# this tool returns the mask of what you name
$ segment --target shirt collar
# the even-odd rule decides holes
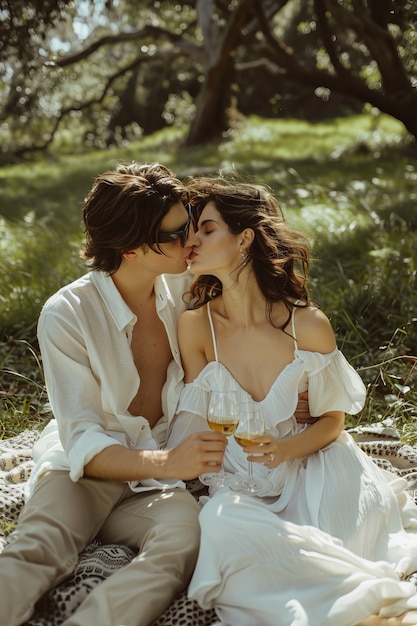
[[[135,324],[137,319],[135,315],[124,301],[113,281],[112,277],[104,272],[98,271],[91,271],[91,277],[92,281],[100,294],[108,309],[118,329],[121,330],[130,325]],[[154,285],[156,297],[156,307],[158,311],[165,307],[168,302],[175,304],[173,296],[167,282],[166,277],[157,275]]]
[[[104,272],[100,271],[91,271],[91,278],[92,281],[106,305],[119,331],[123,329],[127,326],[136,322],[136,316],[127,305],[121,296],[113,281],[112,277]]]

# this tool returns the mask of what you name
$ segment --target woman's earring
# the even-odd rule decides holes
[[[247,265],[249,256],[249,254],[246,249],[242,248],[240,251],[242,258],[243,265]]]

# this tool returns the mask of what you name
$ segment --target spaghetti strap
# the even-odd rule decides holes
[[[293,308],[291,316],[292,330],[292,334],[294,341],[294,349],[298,351],[298,345],[296,337],[295,324],[295,312],[297,308],[297,306],[293,306]],[[300,301],[300,300],[296,300],[295,305],[297,305]]]
[[[218,362],[218,356],[216,340],[214,329],[213,321],[212,320],[210,306],[210,302],[207,302],[207,312],[211,330],[214,353],[216,362]]]

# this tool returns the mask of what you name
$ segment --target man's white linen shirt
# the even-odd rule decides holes
[[[162,393],[163,415],[152,430],[146,418],[129,414],[128,406],[141,385],[131,349],[131,339],[137,318],[124,301],[110,276],[102,272],[92,271],[61,289],[46,302],[39,317],[38,334],[49,400],[54,417],[34,447],[35,467],[29,484],[29,495],[38,477],[48,469],[68,469],[72,480],[76,481],[83,476],[84,466],[98,453],[110,446],[119,445],[135,449],[158,449],[165,446],[169,424],[172,420],[183,384],[183,375],[177,339],[177,320],[185,306],[182,297],[189,287],[191,278],[189,273],[157,277],[155,282],[156,310],[166,330],[173,358],[168,368],[166,381]],[[131,490],[138,491],[184,484],[176,480],[159,481],[155,479],[129,482]]]

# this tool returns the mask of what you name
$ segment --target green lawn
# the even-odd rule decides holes
[[[82,242],[81,219],[82,200],[96,175],[122,161],[161,162],[170,167],[181,177],[203,173],[227,172],[251,181],[269,185],[275,192],[291,225],[309,235],[312,244],[311,293],[332,320],[339,344],[354,366],[359,369],[368,387],[367,405],[359,418],[363,421],[394,420],[410,442],[414,438],[416,414],[415,363],[413,356],[417,354],[416,293],[417,252],[417,213],[415,207],[417,192],[417,151],[407,139],[401,125],[390,117],[362,115],[315,124],[293,120],[264,120],[254,117],[247,119],[224,140],[201,147],[186,148],[183,144],[186,129],[169,129],[157,133],[125,148],[74,155],[55,153],[36,161],[0,168],[0,360],[2,375],[0,384],[2,425],[0,437],[15,434],[30,424],[42,424],[48,415],[36,342],[36,321],[43,302],[55,290],[85,271],[77,253]]]

